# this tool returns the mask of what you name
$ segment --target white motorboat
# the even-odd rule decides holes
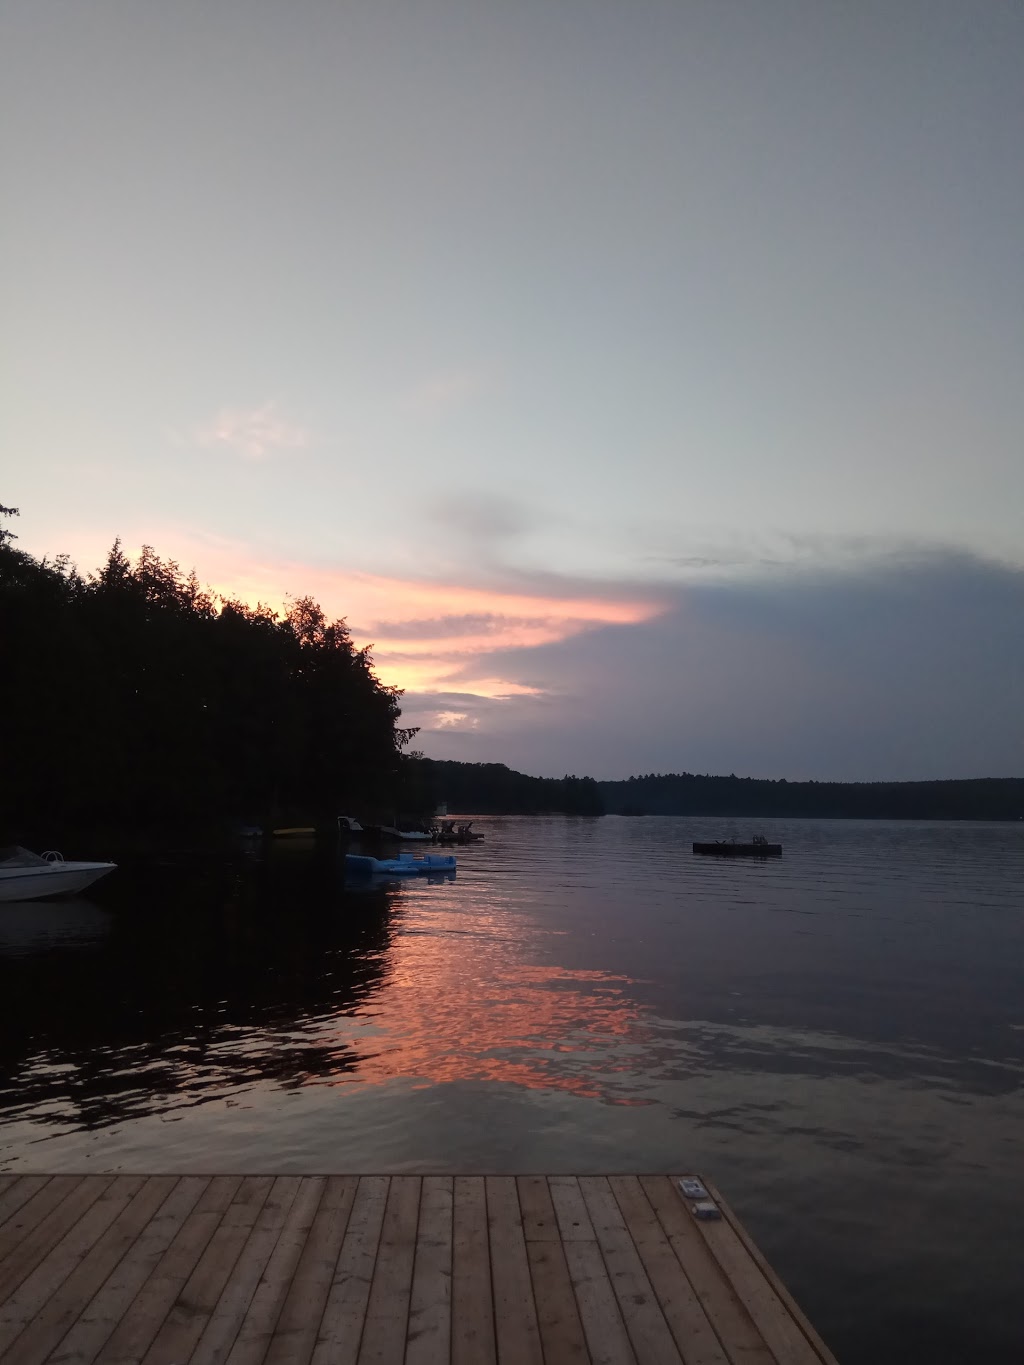
[[[60,896],[79,892],[115,869],[117,864],[110,862],[65,861],[60,853],[50,849],[40,856],[21,847],[0,848],[0,902],[32,900]]]

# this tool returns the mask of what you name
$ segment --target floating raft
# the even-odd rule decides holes
[[[0,1359],[7,1365],[185,1365],[329,1365],[400,1362],[410,1365],[558,1365],[599,1361],[606,1365],[771,1365],[836,1365],[832,1357],[712,1185],[705,1181],[711,1218],[697,1217],[676,1176],[326,1176],[0,1175]]]
[[[781,857],[783,845],[770,843],[745,843],[717,841],[719,842],[693,842],[692,849],[694,854],[734,857]]]
[[[406,876],[425,874],[452,873],[457,870],[457,860],[454,855],[432,854],[417,856],[411,853],[402,853],[399,858],[379,860],[368,856],[348,854],[345,858],[346,873],[356,876],[401,875]]]

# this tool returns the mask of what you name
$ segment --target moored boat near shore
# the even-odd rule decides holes
[[[117,864],[111,862],[65,861],[60,853],[50,850],[41,855],[37,855],[26,849],[17,846],[0,849],[0,902],[26,901],[60,896],[79,892],[114,870]]]
[[[485,836],[472,830],[472,821],[459,822],[445,821],[435,827],[432,836],[434,842],[442,844],[465,844],[483,840]]]

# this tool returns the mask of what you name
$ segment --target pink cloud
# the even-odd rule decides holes
[[[490,657],[504,650],[537,648],[607,626],[640,623],[661,614],[664,605],[653,597],[624,598],[585,589],[544,592],[399,578],[258,556],[246,547],[218,538],[202,538],[168,529],[150,533],[162,552],[195,567],[200,579],[222,595],[287,611],[289,594],[308,594],[317,599],[330,617],[345,617],[358,647],[372,646],[375,668],[383,682],[417,693],[457,692],[495,699],[538,695],[541,690],[524,679],[502,677]]]
[[[233,409],[222,409],[212,421],[198,431],[197,438],[201,446],[227,450],[244,458],[259,460],[288,451],[304,448],[309,442],[309,432],[304,428],[288,420],[279,412],[275,403],[270,402],[249,410]]]
[[[260,602],[283,614],[292,595],[312,595],[331,618],[345,617],[358,647],[372,646],[375,671],[383,682],[423,696],[453,692],[497,701],[540,696],[542,689],[524,678],[503,676],[494,657],[505,651],[539,648],[609,626],[642,623],[662,614],[667,605],[656,595],[622,597],[580,584],[549,591],[418,580],[333,568],[260,554],[230,539],[184,531],[177,527],[148,525],[144,530],[124,528],[123,542],[128,553],[144,541],[154,543],[160,553],[196,570],[199,579],[216,594],[253,604]],[[66,547],[82,564],[96,563],[99,548],[72,536]],[[439,699],[435,706],[440,714],[462,710]],[[466,722],[450,720],[444,728],[468,728]]]

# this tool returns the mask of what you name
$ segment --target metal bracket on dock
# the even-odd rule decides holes
[[[721,1213],[702,1181],[695,1177],[685,1177],[678,1180],[679,1186],[688,1203],[692,1216],[701,1221],[709,1221],[721,1219]]]

